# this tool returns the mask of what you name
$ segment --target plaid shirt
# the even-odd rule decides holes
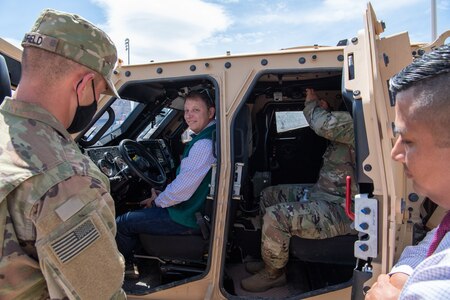
[[[416,246],[410,246],[405,249],[397,264],[393,268],[390,274],[400,272],[406,273],[410,276],[401,293],[399,299],[450,299],[450,233],[447,233],[439,244],[434,254],[427,258],[426,254],[433,238],[436,228],[427,234],[423,241]]]
[[[206,139],[201,139],[194,144],[191,149],[188,157],[182,159],[179,173],[176,177],[155,200],[156,207],[170,207],[187,200],[192,196],[197,189],[204,178],[211,168],[211,165],[216,162],[216,158],[213,155],[213,141]],[[209,123],[207,127],[216,124],[214,120]]]

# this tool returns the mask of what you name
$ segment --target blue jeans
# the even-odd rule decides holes
[[[200,233],[200,229],[191,228],[175,222],[171,219],[168,211],[166,208],[152,207],[126,213],[116,218],[117,230],[116,240],[119,250],[125,258],[128,261],[132,260],[133,251],[136,247],[139,241],[139,234],[166,235],[191,235]]]

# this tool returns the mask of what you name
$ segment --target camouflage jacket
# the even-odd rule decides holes
[[[305,104],[303,112],[306,119],[312,129],[319,135],[329,140],[330,142],[323,156],[323,165],[320,171],[319,178],[313,189],[341,197],[345,197],[346,189],[346,176],[352,176],[352,195],[356,195],[357,191],[354,174],[355,170],[354,131],[352,117],[348,112],[342,111],[336,111],[330,112],[320,107],[317,101],[310,101]]]
[[[114,237],[116,232],[114,203],[109,193],[109,182],[90,159],[83,155],[69,134],[58,120],[39,105],[6,98],[0,107],[0,203],[2,210],[0,217],[0,228],[5,232],[0,240],[1,251],[0,262],[0,299],[42,299],[46,298],[95,299],[126,298],[121,288],[123,279],[124,263],[115,243]]]

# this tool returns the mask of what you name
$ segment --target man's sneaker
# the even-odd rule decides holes
[[[245,267],[246,271],[252,274],[255,274],[264,269],[265,265],[266,264],[262,261],[253,261],[251,262],[247,262],[245,265]]]
[[[125,279],[138,279],[139,277],[139,272],[137,266],[133,263],[126,263],[125,268]]]
[[[285,285],[287,281],[286,276],[284,270],[277,270],[274,272],[269,271],[266,267],[264,269],[252,276],[241,281],[241,287],[245,290],[251,292],[263,292],[267,290],[275,287],[279,287]]]

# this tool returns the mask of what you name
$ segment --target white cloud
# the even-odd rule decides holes
[[[366,1],[344,0],[325,0],[315,5],[303,5],[302,1],[295,6],[287,6],[279,4],[274,6],[270,5],[266,10],[250,14],[245,20],[245,24],[249,25],[258,24],[264,24],[277,22],[283,24],[298,25],[307,24],[312,26],[323,25],[330,26],[331,23],[339,27],[339,22],[360,21],[367,6]],[[377,13],[390,12],[405,8],[411,7],[424,0],[372,0],[371,2]]]
[[[238,3],[241,1],[237,0],[215,0],[219,3],[226,4],[234,3],[232,4],[236,3]]]
[[[106,0],[91,0],[104,9],[107,23],[99,26],[105,29],[117,45],[119,56],[127,63],[127,54],[124,43],[126,38],[130,39],[131,64],[145,63],[151,60],[158,61],[220,55],[224,55],[228,50],[234,53],[261,52],[302,45],[335,45],[339,40],[353,37],[364,27],[363,16],[368,0],[314,0],[292,1],[255,0],[251,1],[227,0],[171,0],[153,1],[131,0],[126,1]],[[379,19],[387,22],[386,35],[408,30],[413,40],[427,41],[426,30],[430,4],[422,0],[370,0]],[[442,12],[449,8],[450,0],[439,0],[438,6]]]
[[[95,0],[96,3],[105,9],[108,22],[103,27],[117,45],[119,55],[127,64],[127,55],[124,44],[127,37],[130,41],[130,60],[132,64],[149,62],[151,60],[159,61],[164,60],[194,57],[199,54],[199,44],[203,41],[209,39],[216,33],[225,31],[231,23],[230,19],[220,5],[203,2],[199,0],[185,1],[168,0],[160,1],[151,1],[131,0],[123,1]]]

